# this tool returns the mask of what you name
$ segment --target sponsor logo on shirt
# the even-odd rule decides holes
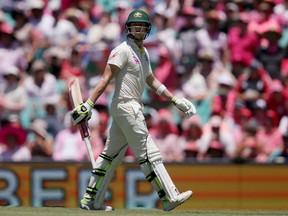
[[[111,55],[110,59],[111,59],[117,56],[118,54],[118,52],[115,52],[115,53]]]
[[[135,56],[133,55],[132,57],[136,63],[139,63],[139,59]]]

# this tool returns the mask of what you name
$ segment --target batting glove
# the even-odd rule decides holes
[[[88,99],[85,103],[82,103],[80,104],[72,110],[70,114],[71,116],[72,124],[74,125],[78,124],[83,120],[89,120],[91,117],[92,113],[91,111],[94,106],[93,102],[92,101]]]
[[[174,96],[171,101],[172,101],[172,102],[179,110],[183,112],[185,118],[187,118],[187,119],[196,114],[196,109],[194,105],[188,100],[184,98],[182,98],[180,99],[175,96]]]

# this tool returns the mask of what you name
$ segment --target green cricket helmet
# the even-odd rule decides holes
[[[135,10],[134,10],[130,13],[126,22],[125,26],[127,30],[128,34],[131,34],[131,29],[130,31],[131,25],[131,23],[146,23],[147,25],[147,30],[145,35],[143,39],[144,40],[149,34],[151,30],[151,23],[149,18],[146,12],[145,12],[141,10],[137,9]]]

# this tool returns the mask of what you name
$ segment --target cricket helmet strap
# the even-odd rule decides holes
[[[143,10],[135,9],[137,10],[133,10],[129,15],[127,20],[126,21],[125,26],[127,30],[127,35],[131,34],[130,30],[129,26],[130,28],[131,23],[138,23],[136,22],[142,23],[146,23],[148,28],[146,33],[143,39],[144,40],[149,34],[151,30],[151,23],[149,18],[146,12],[142,11]]]

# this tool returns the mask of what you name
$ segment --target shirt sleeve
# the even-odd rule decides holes
[[[126,50],[124,49],[119,49],[119,47],[118,47],[114,49],[113,49],[110,54],[107,62],[109,64],[115,65],[119,67],[121,69],[123,69],[128,60],[128,54]]]

